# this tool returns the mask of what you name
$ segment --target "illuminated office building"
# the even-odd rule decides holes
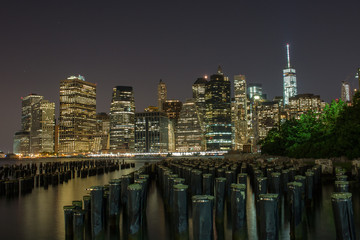
[[[158,107],[160,112],[164,111],[163,110],[163,103],[166,101],[167,97],[167,90],[166,85],[162,80],[161,78],[160,81],[158,85]]]
[[[291,119],[292,118],[299,119],[301,115],[311,111],[315,113],[321,113],[325,106],[325,102],[321,100],[319,95],[309,94],[299,94],[289,99],[289,105],[287,109],[288,113],[288,117]]]
[[[256,134],[260,140],[264,139],[272,128],[277,127],[279,126],[281,110],[281,107],[282,101],[281,101],[273,100],[275,101],[270,101],[262,102],[257,105],[257,120],[258,125],[257,128],[258,133]]]
[[[106,153],[109,149],[110,139],[110,117],[107,113],[101,112],[103,113],[97,113],[96,116],[96,120],[95,133],[93,137],[93,141],[92,152],[98,153],[102,152]]]
[[[289,104],[289,99],[297,95],[297,88],[296,73],[295,69],[290,65],[290,63],[289,44],[287,44],[287,66],[283,71],[283,90],[284,106],[285,106]]]
[[[146,112],[158,112],[159,110],[159,108],[155,106],[149,106],[143,110]]]
[[[206,109],[205,97],[206,85],[208,81],[207,80],[207,76],[203,77],[205,78],[198,78],[192,86],[193,96],[193,100],[194,98],[197,106],[199,119],[202,130],[203,129],[205,135],[205,123],[204,121]]]
[[[30,94],[27,96],[22,98],[22,117],[21,119],[22,131],[15,134],[18,143],[22,142],[21,143],[21,152],[31,154],[50,153],[54,152],[55,109],[55,103],[50,102],[44,99],[44,97],[36,94]],[[29,150],[24,150],[27,146]],[[29,134],[25,134],[26,131]],[[28,138],[28,140],[24,139]],[[19,146],[19,144],[15,144]],[[20,148],[16,147],[18,149]]]
[[[346,103],[350,103],[351,101],[351,93],[350,86],[348,82],[342,81],[341,92],[341,100]]]
[[[257,151],[257,143],[259,139],[259,134],[258,136],[259,131],[258,112],[257,112],[259,104],[265,101],[266,100],[266,96],[263,92],[262,84],[256,83],[249,83],[247,87],[248,105],[247,117],[248,135],[247,142],[253,146],[250,147],[254,150],[252,151]]]
[[[87,153],[91,151],[92,139],[95,130],[96,120],[96,84],[86,82],[84,76],[78,75],[80,76],[72,76],[60,82],[60,105],[59,128],[59,154],[74,154]]]
[[[128,86],[118,86],[113,88],[113,92],[111,105],[110,112],[110,151],[114,153],[117,152],[134,152],[135,136],[135,104],[134,99],[133,88]]]
[[[162,110],[168,117],[170,119],[176,124],[178,120],[179,116],[182,106],[182,102],[178,100],[167,100],[163,103],[163,106]]]
[[[153,153],[168,152],[168,132],[169,120],[165,113],[159,112],[145,112],[141,113],[135,113],[135,152],[142,153]]]
[[[193,97],[196,101],[196,103],[201,105],[201,104],[205,105],[205,97],[206,85],[208,81],[207,80],[207,76],[203,77],[205,78],[197,78],[197,79],[192,86]]]
[[[33,104],[31,112],[32,117],[32,121],[30,135],[30,152],[33,154],[50,153],[50,154],[54,153],[55,141],[55,103],[43,99],[35,104]]]
[[[262,84],[256,83],[249,83],[247,87],[247,95],[251,102],[252,102],[256,101],[254,100],[265,99],[265,97],[263,93]]]
[[[163,112],[166,114],[170,121],[169,124],[168,129],[169,147],[168,145],[169,152],[174,152],[175,150],[175,131],[179,117],[180,112],[182,108],[182,104],[183,103],[178,100],[166,100],[163,104]]]
[[[13,147],[13,153],[17,155],[21,155],[25,156],[30,154],[30,134],[28,131],[24,131],[23,130],[16,132],[14,136]]]
[[[176,152],[182,152],[201,151],[205,150],[205,140],[202,128],[201,128],[199,112],[195,99],[188,99],[183,105],[180,114],[175,134],[176,138]]]
[[[231,104],[230,93],[230,87],[231,85],[228,77],[225,77],[220,66],[216,74],[211,75],[210,81],[206,83],[206,91],[205,95],[206,111],[205,115],[206,129],[206,148],[208,151],[215,150],[231,150],[232,144]]]
[[[243,150],[243,145],[247,143],[248,138],[247,117],[247,96],[246,89],[247,91],[246,83],[246,79],[244,75],[234,75],[234,100],[232,103],[232,110],[233,136],[233,150]]]
[[[30,132],[31,131],[32,119],[32,106],[37,103],[41,101],[43,98],[44,97],[36,94],[29,94],[28,96],[21,98],[22,100],[22,111],[21,120],[22,130]]]

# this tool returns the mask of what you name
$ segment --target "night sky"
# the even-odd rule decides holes
[[[346,80],[350,82],[352,88],[359,88],[354,76],[359,65],[360,47],[360,1],[268,1],[164,1],[14,1],[2,1],[0,12],[0,76],[2,85],[0,102],[2,111],[0,122],[1,129],[0,150],[12,153],[13,134],[21,128],[21,98],[35,92],[56,103],[57,117],[59,110],[59,81],[71,75],[81,74],[90,82],[97,83],[97,112],[109,112],[112,88],[117,85],[128,85],[134,87],[136,108],[139,112],[149,105],[156,105],[158,83],[160,78],[167,84],[168,98],[184,101],[192,95],[191,86],[198,77],[215,73],[218,65],[222,65],[224,73],[232,82],[234,74],[245,74],[249,83],[262,83],[264,91],[269,99],[282,94],[282,70],[286,65],[286,43],[290,42],[291,62],[297,72],[298,93],[310,93],[319,94],[323,100],[328,102],[340,96],[341,81]]]

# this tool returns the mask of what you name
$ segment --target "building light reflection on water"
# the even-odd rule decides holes
[[[167,157],[196,156],[222,156],[227,153],[229,152],[227,151],[200,151],[196,152],[164,152],[142,153],[103,153],[95,154],[91,153],[85,154],[74,154],[68,155],[62,154],[58,156],[54,155],[46,155],[32,154],[24,156],[25,155],[17,155],[16,159],[20,160],[21,159],[46,158],[69,157],[76,157],[83,158],[90,157],[102,158],[100,157],[107,158],[121,158],[144,157],[148,156],[153,157]]]
[[[209,156],[221,156],[229,152],[227,151],[201,151],[197,152],[170,152],[144,153],[120,153],[112,154],[114,153],[104,154],[90,154],[86,156],[93,157],[127,157],[146,156],[155,156],[153,157],[160,156]]]

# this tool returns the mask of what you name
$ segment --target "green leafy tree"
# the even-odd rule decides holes
[[[277,128],[272,129],[264,140],[260,142],[262,148],[262,152],[275,155],[280,155],[294,157],[322,157],[345,156],[352,158],[360,156],[360,94],[355,94],[353,101],[353,106],[348,107],[343,101],[334,101],[330,104],[326,105],[322,113],[309,112],[303,115],[297,120],[295,119],[287,120]]]
[[[360,93],[356,93],[353,99],[352,106],[347,106],[341,115],[337,119],[335,126],[334,133],[335,138],[336,136],[334,147],[334,151],[337,156],[346,156],[350,159],[360,157]]]

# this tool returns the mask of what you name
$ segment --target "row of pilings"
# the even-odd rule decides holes
[[[254,161],[247,162],[203,160],[168,160],[157,164],[157,181],[162,192],[165,208],[171,220],[171,239],[188,239],[190,234],[194,240],[201,239],[225,239],[224,230],[224,218],[227,214],[227,222],[232,224],[232,239],[248,239],[246,205],[251,203],[247,203],[247,188],[251,187],[254,193],[258,239],[279,239],[281,211],[286,211],[288,216],[283,220],[290,223],[290,230],[289,239],[307,239],[307,226],[306,209],[311,211],[314,204],[320,204],[319,194],[322,182],[321,165],[305,165],[295,166],[288,164],[277,164],[270,162],[259,164]],[[338,168],[336,172],[335,191],[331,196],[337,235],[337,239],[355,239],[355,234],[351,196],[349,192],[349,183],[344,169]],[[192,232],[189,234],[189,222],[192,222]],[[282,210],[281,202],[284,202],[284,210]],[[188,208],[191,213],[188,217]]]
[[[84,196],[82,200],[74,200],[71,205],[64,206],[65,232],[65,238],[69,240],[72,239],[120,239],[122,235],[122,239],[143,239],[146,234],[146,206],[149,186],[154,170],[155,165],[146,165],[127,175],[123,175],[119,178],[111,179],[108,184],[101,186],[93,186],[88,188],[89,194]],[[122,214],[123,218],[119,218]]]
[[[34,162],[26,164],[12,165],[10,166],[6,165],[0,167],[0,196],[13,197],[18,197],[20,193],[21,195],[31,193],[35,187],[43,187],[46,189],[50,186],[56,186],[65,183],[74,178],[85,178],[89,176],[101,175],[105,173],[112,172],[116,170],[135,167],[134,163],[122,163],[118,160],[84,160],[80,161],[70,161],[62,162],[58,161],[54,162]]]
[[[306,214],[313,209],[314,204],[321,204],[321,198],[320,194],[322,181],[321,166],[317,165],[299,165],[295,167],[287,163],[277,164],[271,162],[259,163],[255,161],[193,160],[180,159],[182,160],[167,160],[144,166],[135,172],[110,181],[108,185],[89,187],[90,195],[83,196],[83,200],[74,201],[72,205],[64,206],[66,239],[103,239],[115,237],[125,239],[146,239],[146,206],[149,184],[155,178],[163,198],[165,211],[169,221],[169,239],[226,239],[224,231],[225,218],[232,229],[232,239],[249,239],[247,224],[247,204],[255,204],[257,237],[265,240],[280,239],[280,218],[285,215],[283,221],[290,223],[290,232],[285,238],[290,239],[308,239],[307,232],[308,220]],[[349,191],[349,183],[344,169],[338,168],[335,175],[335,191],[331,197],[336,229],[337,239],[355,239],[355,233],[351,195]],[[247,202],[249,193],[253,192],[254,202]],[[123,211],[122,224],[120,224],[120,211]],[[249,187],[253,191],[247,191]]]

